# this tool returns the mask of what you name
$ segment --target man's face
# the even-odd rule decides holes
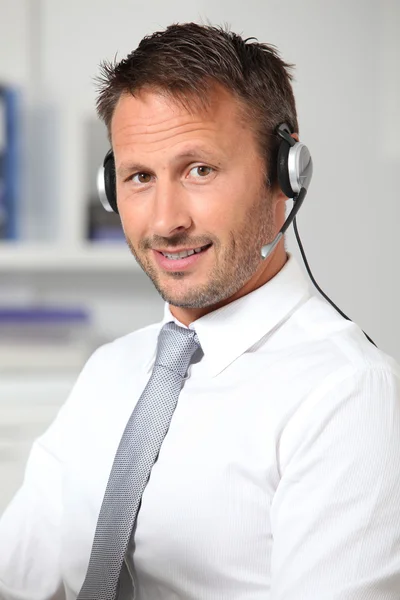
[[[273,197],[266,187],[265,163],[259,154],[254,133],[241,116],[236,99],[228,92],[219,88],[213,94],[210,109],[189,111],[166,96],[150,91],[143,91],[137,96],[123,95],[116,106],[111,125],[111,133],[117,173],[117,202],[126,238],[132,252],[143,269],[151,279],[164,300],[177,307],[194,308],[213,307],[236,295],[261,268],[260,247],[273,240],[275,230]],[[176,253],[186,253],[179,258]]]

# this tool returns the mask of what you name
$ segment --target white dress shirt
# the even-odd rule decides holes
[[[136,583],[137,600],[394,600],[400,599],[400,371],[394,361],[370,344],[356,325],[343,319],[324,301],[311,295],[299,266],[292,257],[278,274],[261,288],[193,322],[205,355],[191,365],[166,437],[144,493],[128,561]],[[46,433],[33,444],[23,485],[4,514],[0,524],[0,599],[5,600],[74,600],[85,578],[98,515],[115,453],[127,421],[150,375],[160,326],[171,317],[167,306],[163,322],[141,329],[98,349],[87,363],[67,401]]]

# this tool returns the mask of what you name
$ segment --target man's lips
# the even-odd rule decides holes
[[[211,247],[211,244],[202,248],[205,248],[200,252],[198,252],[184,258],[172,259],[165,256],[162,252],[165,252],[169,254],[177,253],[181,251],[185,251],[188,249],[158,250],[153,250],[156,262],[163,270],[171,272],[182,271],[195,265],[205,257]]]
[[[166,254],[177,254],[183,252],[191,251],[195,251],[200,249],[204,250],[206,247],[212,245],[210,244],[205,244],[207,245],[198,246],[194,247],[194,246],[183,248],[172,248],[170,249],[156,248],[153,250]]]

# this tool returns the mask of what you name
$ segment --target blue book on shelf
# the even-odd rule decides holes
[[[0,326],[3,324],[49,324],[53,325],[62,324],[78,324],[82,325],[89,322],[89,312],[83,308],[77,307],[56,307],[40,306],[16,307],[0,307],[0,308]]]
[[[0,238],[7,239],[16,239],[18,236],[18,223],[17,214],[18,210],[20,167],[19,158],[19,98],[17,90],[5,85],[0,85]]]
[[[5,163],[6,141],[6,129],[5,102],[3,97],[0,93],[0,240],[6,238],[6,217],[5,190]]]

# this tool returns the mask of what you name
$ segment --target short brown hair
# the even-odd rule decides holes
[[[220,84],[233,93],[239,100],[256,132],[262,154],[265,158],[268,177],[270,184],[275,180],[275,150],[277,146],[277,139],[274,133],[278,125],[284,122],[288,124],[292,132],[298,132],[298,127],[295,102],[291,82],[292,78],[291,71],[293,65],[285,63],[274,46],[258,42],[253,38],[246,39],[224,28],[192,23],[171,25],[165,30],[143,38],[136,50],[119,62],[103,61],[98,79],[99,91],[97,102],[98,115],[104,122],[110,134],[112,116],[121,94],[128,93],[134,94],[146,87],[165,92],[186,104],[192,101],[207,105],[213,85]]]

